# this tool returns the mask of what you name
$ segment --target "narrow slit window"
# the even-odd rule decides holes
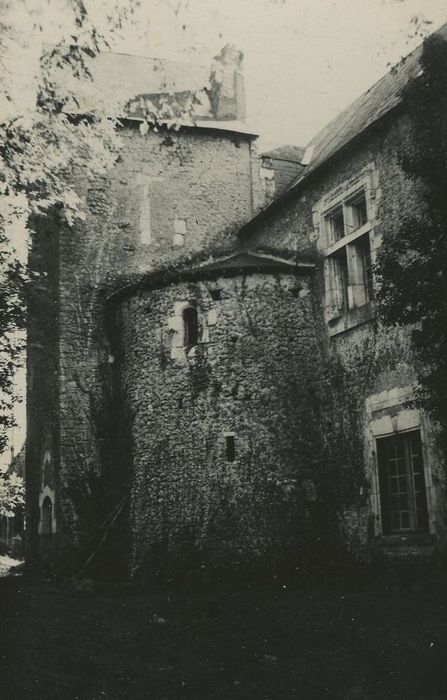
[[[227,435],[226,438],[226,458],[228,462],[232,462],[234,461],[236,456],[235,443],[235,436],[233,435]]]
[[[50,498],[46,496],[42,504],[42,520],[41,531],[43,535],[52,535],[52,529],[53,509],[52,502]]]
[[[184,339],[183,343],[185,347],[191,347],[197,345],[198,341],[198,317],[197,310],[192,307],[186,307],[183,312]]]

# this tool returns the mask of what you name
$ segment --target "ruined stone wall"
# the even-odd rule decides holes
[[[173,284],[157,290],[140,290],[120,306],[120,331],[122,354],[119,364],[124,405],[133,448],[131,492],[132,568],[134,575],[146,566],[157,569],[157,557],[167,557],[172,568],[178,569],[186,552],[197,551],[203,558],[212,557],[214,564],[253,560],[269,556],[270,565],[286,551],[293,551],[298,564],[304,548],[317,539],[321,496],[321,438],[314,403],[313,382],[318,373],[319,360],[314,321],[315,314],[309,288],[310,280],[293,274],[257,273],[251,275]],[[181,346],[181,310],[186,302],[196,306],[199,320],[199,345],[188,350]],[[234,462],[227,455],[227,439],[234,440]]]
[[[179,265],[200,253],[205,259],[234,245],[236,231],[239,225],[250,217],[252,209],[252,178],[249,137],[209,130],[183,129],[179,132],[153,132],[143,136],[135,125],[124,128],[122,133],[123,145],[119,160],[108,176],[91,180],[86,173],[77,173],[77,188],[85,203],[86,221],[71,228],[61,227],[59,309],[60,341],[60,460],[59,464],[61,517],[58,526],[62,549],[78,546],[86,533],[95,529],[99,521],[106,519],[125,491],[119,473],[128,465],[109,446],[119,427],[114,414],[116,401],[110,385],[113,361],[104,322],[105,294],[128,280],[161,268]],[[104,483],[110,491],[105,498]]]
[[[423,205],[418,184],[405,178],[399,163],[402,146],[411,136],[409,121],[402,115],[390,119],[320,170],[296,193],[286,198],[245,236],[245,246],[294,253],[299,257],[307,254],[319,263],[315,294],[321,302],[319,311],[322,347],[326,356],[324,369],[319,378],[320,418],[331,468],[334,499],[338,504],[343,537],[353,549],[360,550],[380,533],[378,510],[376,455],[372,427],[385,412],[390,416],[399,414],[399,431],[419,425],[423,432],[424,459],[429,468],[427,488],[431,511],[430,534],[441,537],[446,530],[445,468],[440,453],[437,428],[423,412],[416,416],[410,412],[417,377],[407,329],[396,330],[384,329],[377,323],[373,302],[332,323],[325,320],[323,265],[324,244],[322,240],[321,221],[322,202],[330,200],[330,193],[341,191],[363,173],[369,173],[373,213],[371,243],[373,260],[381,240],[391,228],[397,226],[403,213],[409,214]]]

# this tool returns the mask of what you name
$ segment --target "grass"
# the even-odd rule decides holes
[[[2,663],[0,697],[4,700],[105,700],[218,700],[277,700],[323,698],[350,700],[396,698],[447,699],[447,601],[441,586],[436,589],[363,586],[361,590],[339,584],[333,587],[310,590],[293,590],[280,586],[256,591],[184,594],[166,594],[99,587],[95,593],[83,595],[49,585],[27,585],[15,579],[0,580],[1,631],[0,652]]]

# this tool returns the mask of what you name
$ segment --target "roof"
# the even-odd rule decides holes
[[[279,160],[289,161],[295,163],[301,164],[304,154],[306,149],[303,147],[289,144],[280,146],[269,151],[264,152],[260,154],[260,157],[264,157]]]
[[[279,197],[284,190],[288,189],[290,183],[299,177],[302,173],[305,167],[302,163],[302,160],[305,152],[305,148],[294,145],[284,145],[263,153],[260,156],[264,165],[267,158],[274,171],[275,193],[275,198]]]
[[[100,52],[92,58],[83,58],[91,78],[76,78],[70,68],[65,64],[52,67],[52,77],[56,83],[63,86],[64,91],[73,96],[66,105],[65,111],[70,114],[92,114],[99,111],[118,114],[123,118],[140,121],[143,117],[145,106],[144,102],[148,101],[157,107],[169,96],[173,96],[180,107],[186,105],[191,96],[194,96],[193,109],[193,120],[186,121],[180,120],[181,125],[235,132],[254,136],[255,135],[240,118],[216,119],[210,99],[210,66],[203,63],[188,64],[162,58],[157,58],[110,52]],[[53,47],[46,45],[46,49],[50,55]]]
[[[103,290],[107,301],[116,300],[133,294],[137,289],[157,289],[171,284],[188,281],[194,281],[236,276],[240,274],[249,274],[257,272],[274,273],[282,272],[308,274],[315,270],[315,264],[307,260],[286,259],[277,255],[247,250],[237,250],[229,254],[221,256],[211,261],[202,262],[191,260],[178,267],[159,269],[151,272],[135,274],[131,276],[120,280],[121,286]]]
[[[423,43],[411,53],[394,66],[391,70],[324,127],[311,141],[308,145],[304,158],[311,156],[305,171],[293,181],[288,189],[292,189],[300,180],[304,179],[359,135],[400,104],[402,100],[401,93],[406,84],[418,75],[421,69],[420,60],[422,55]],[[435,33],[447,39],[447,23]]]
[[[239,235],[247,231],[267,212],[273,210],[290,193],[296,188],[305,183],[308,177],[320,168],[356,138],[401,104],[402,100],[402,91],[406,84],[420,73],[421,69],[420,61],[424,44],[420,44],[414,51],[404,58],[376,83],[331,121],[311,140],[307,147],[302,160],[306,167],[290,183],[266,208],[262,210],[241,228]],[[447,41],[447,22],[434,33]]]
[[[213,262],[202,265],[194,269],[198,272],[205,271],[239,271],[258,270],[281,271],[295,269],[312,269],[316,266],[310,262],[300,262],[289,260],[277,256],[246,250],[248,251],[239,251]]]

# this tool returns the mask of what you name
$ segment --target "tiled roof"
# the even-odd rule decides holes
[[[311,141],[306,150],[306,155],[311,154],[310,161],[303,174],[298,176],[290,185],[287,191],[291,190],[299,182],[307,177],[340,150],[378,120],[389,112],[401,102],[401,92],[404,86],[420,72],[420,60],[422,53],[422,44],[410,54],[404,58],[383,77],[324,127]],[[435,33],[447,39],[447,23]]]

